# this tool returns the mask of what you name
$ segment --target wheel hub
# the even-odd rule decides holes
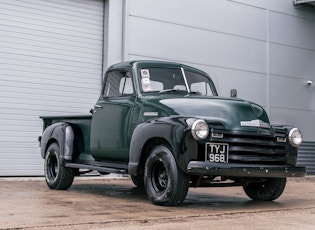
[[[156,191],[161,192],[162,192],[167,188],[168,182],[168,174],[165,166],[163,162],[161,161],[160,161],[156,163],[155,166],[152,171],[154,180],[153,183],[154,183],[153,185]]]

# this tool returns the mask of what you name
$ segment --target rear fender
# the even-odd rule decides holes
[[[41,147],[41,155],[44,159],[46,155],[46,151],[49,145],[53,142],[57,142],[60,147],[60,156],[61,160],[72,160],[73,152],[74,134],[73,129],[68,123],[62,122],[58,122],[47,127],[44,131],[42,136],[40,145]]]

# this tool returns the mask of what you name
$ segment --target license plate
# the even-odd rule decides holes
[[[206,160],[210,162],[219,163],[228,163],[228,157],[229,145],[224,143],[213,143],[210,142],[206,143]]]

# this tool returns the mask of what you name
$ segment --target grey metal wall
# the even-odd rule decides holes
[[[315,141],[315,9],[309,12],[306,8],[300,7],[296,8],[290,4],[286,4],[287,1],[272,1],[273,3],[269,14],[270,26],[270,30],[269,34],[270,40],[270,69],[269,73],[270,77],[269,81],[270,89],[270,114],[273,121],[278,123],[284,121],[289,124],[293,124],[301,129],[303,133],[304,140],[309,141]],[[309,86],[305,83],[309,80],[313,81],[313,84]]]
[[[315,175],[315,142],[304,142],[300,147],[298,152],[299,156],[298,161],[298,165],[306,166],[307,174],[310,175]]]
[[[40,156],[37,138],[42,132],[42,123],[38,116],[43,115],[88,113],[90,107],[95,101],[99,92],[102,69],[103,21],[103,0],[85,1],[55,0],[54,1],[38,0],[21,1],[15,0],[6,1],[0,0],[0,133],[0,176],[43,175],[43,161]]]
[[[125,46],[124,58],[128,60],[135,59],[158,59],[182,62],[195,66],[204,70],[212,76],[221,95],[228,96],[231,88],[236,88],[240,98],[253,101],[265,107],[270,116],[272,124],[289,124],[301,128],[305,142],[315,142],[315,10],[302,6],[294,6],[292,0],[222,0],[218,1],[190,0],[155,1],[151,0],[129,0],[126,6],[124,48]],[[313,81],[313,85],[307,86],[307,80]],[[315,150],[311,145],[311,152]],[[302,158],[300,162],[306,162]]]
[[[315,175],[315,84],[315,10],[309,11],[306,6],[297,6],[297,8],[285,4],[285,1],[274,1],[272,10],[270,10],[270,70],[270,115],[272,120],[277,123],[284,121],[288,124],[294,125],[300,128],[303,134],[303,139],[305,140],[299,150],[298,164],[306,166],[308,175]],[[313,81],[313,85],[307,85],[308,80]]]
[[[296,8],[291,0],[263,1],[229,1],[179,0],[167,1],[128,0],[127,11],[125,47],[126,45],[125,59],[162,59],[173,60],[190,64],[205,70],[213,77],[221,95],[228,96],[231,88],[238,89],[239,97],[256,102],[264,106],[270,114],[273,123],[286,123],[298,126],[303,131],[305,140],[310,141],[315,141],[315,119],[311,119],[315,114],[315,12],[300,7]],[[309,86],[305,85],[307,80],[313,80],[313,85]]]
[[[267,73],[266,30],[267,17],[265,9],[244,4],[233,1],[211,1],[197,0],[183,1],[179,0],[165,1],[128,0],[126,28],[126,59],[165,59],[188,63],[204,70],[212,76],[221,95],[229,95],[230,88],[237,88],[240,97],[253,100],[264,106],[268,103],[267,96],[266,71]]]

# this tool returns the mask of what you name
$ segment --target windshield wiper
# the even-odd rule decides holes
[[[203,95],[201,92],[197,91],[192,91],[189,93],[199,95]]]
[[[183,92],[187,93],[187,91],[186,90],[174,89],[167,89],[159,91],[160,94],[164,93],[175,92]]]

